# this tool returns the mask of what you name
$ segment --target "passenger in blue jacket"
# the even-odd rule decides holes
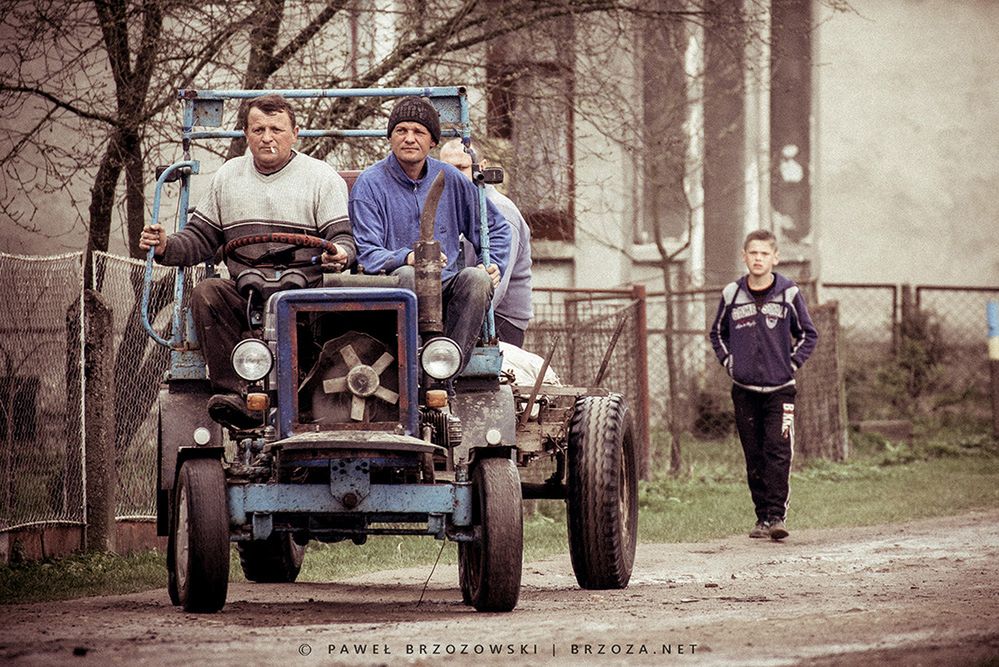
[[[358,177],[350,193],[348,208],[358,253],[357,258],[365,273],[407,273],[414,263],[414,245],[419,237],[419,216],[433,181],[439,172],[445,172],[445,187],[436,212],[435,238],[440,244],[443,256],[442,282],[445,334],[457,342],[462,350],[462,368],[467,363],[481,331],[493,293],[507,267],[511,236],[508,223],[492,203],[486,202],[490,245],[490,266],[459,267],[460,234],[471,241],[477,254],[481,254],[478,188],[453,167],[427,155],[440,141],[440,123],[437,111],[426,98],[407,97],[400,100],[390,113],[387,133],[392,151],[387,157],[364,170]]]
[[[715,353],[733,381],[732,394],[736,424],[746,461],[748,482],[758,521],[748,536],[755,538],[783,539],[789,534],[785,524],[789,493],[789,480],[794,441],[795,374],[816,347],[818,337],[799,287],[791,280],[773,271],[779,260],[776,237],[768,230],[756,230],[747,235],[743,248],[743,259],[750,273],[724,288],[715,319],[709,334]]]

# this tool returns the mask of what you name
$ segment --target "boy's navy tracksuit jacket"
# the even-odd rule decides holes
[[[814,350],[817,342],[817,332],[809,316],[799,287],[789,279],[775,272],[775,281],[762,306],[758,307],[747,286],[747,275],[725,286],[709,336],[716,354],[736,385],[752,391],[768,393],[794,384],[794,374]]]

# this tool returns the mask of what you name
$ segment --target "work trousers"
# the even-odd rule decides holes
[[[444,334],[459,345],[462,356],[462,369],[467,365],[473,350],[481,334],[487,311],[492,299],[493,289],[491,278],[485,271],[476,267],[466,267],[442,282],[442,303],[444,323]],[[415,269],[411,266],[404,266],[392,272],[401,278],[401,285],[415,291]]]
[[[503,342],[523,348],[525,338],[526,330],[518,327],[509,320],[498,314],[494,314],[494,320],[497,337]]]
[[[748,484],[758,521],[782,520],[786,518],[789,494],[789,481],[794,443],[794,411],[796,390],[793,385],[768,393],[751,391],[734,385],[732,391],[736,425],[745,456]]]
[[[190,303],[195,329],[213,386],[217,391],[229,393],[243,393],[246,383],[233,370],[231,362],[232,350],[249,329],[246,310],[248,302],[237,292],[234,281],[220,278],[209,278],[198,283],[191,292]]]

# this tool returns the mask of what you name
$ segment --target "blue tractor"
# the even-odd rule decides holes
[[[168,592],[173,603],[190,612],[218,612],[226,602],[231,543],[235,543],[246,579],[256,582],[293,582],[298,576],[309,541],[364,543],[370,535],[422,534],[458,542],[462,601],[481,611],[511,611],[517,604],[522,579],[523,498],[565,498],[567,505],[570,553],[578,582],[585,588],[623,588],[632,571],[637,531],[637,474],[632,419],[622,396],[600,389],[543,385],[544,370],[532,386],[519,386],[504,372],[490,314],[472,360],[461,373],[458,345],[443,335],[437,242],[433,238],[433,217],[442,181],[425,203],[416,255],[416,286],[393,277],[328,272],[321,287],[304,288],[296,272],[276,266],[231,277],[249,298],[253,337],[243,340],[232,353],[233,369],[251,385],[246,400],[267,409],[258,428],[225,430],[209,418],[206,404],[212,393],[200,348],[212,341],[197,341],[184,296],[190,271],[177,269],[170,331],[162,335],[150,322],[149,298],[153,272],[150,249],[143,298],[143,322],[151,338],[171,349],[170,365],[159,393],[157,531],[168,538]],[[187,220],[190,180],[201,168],[190,152],[199,140],[240,136],[240,132],[221,129],[224,105],[271,92],[290,98],[317,98],[425,96],[437,107],[447,136],[471,137],[467,94],[462,87],[325,90],[181,90],[184,159],[159,170],[152,219],[157,222],[164,185],[179,183],[178,228]],[[307,235],[279,234],[236,239],[225,251],[256,243],[321,248],[326,241]],[[522,483],[519,470],[544,458],[553,472],[544,482]],[[302,130],[299,136],[384,137],[384,130]]]

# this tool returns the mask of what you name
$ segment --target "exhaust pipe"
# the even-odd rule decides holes
[[[415,290],[418,301],[418,320],[419,332],[426,339],[427,335],[439,335],[443,333],[442,292],[440,254],[440,244],[434,237],[435,218],[440,198],[444,189],[444,173],[440,171],[432,183],[420,217],[420,237],[414,248]]]

